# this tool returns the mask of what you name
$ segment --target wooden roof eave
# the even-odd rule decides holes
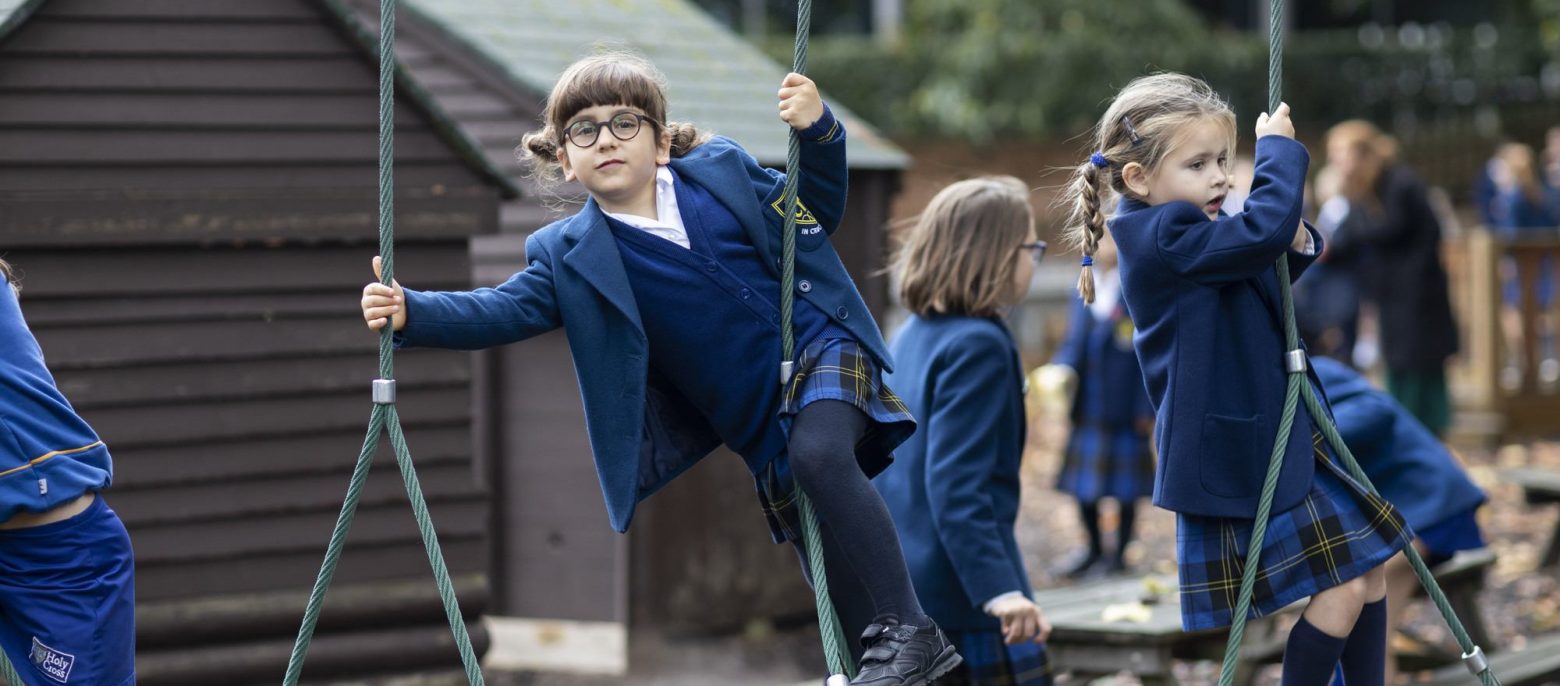
[[[466,135],[458,124],[410,74],[398,59],[394,75],[397,89],[406,94],[430,119],[437,134],[449,144],[459,157],[476,169],[500,190],[504,199],[515,199],[522,196],[522,191],[515,181],[492,164],[481,151],[475,142]],[[379,44],[376,27],[368,27],[340,0],[320,0],[347,33],[362,50],[364,55],[377,63]]]

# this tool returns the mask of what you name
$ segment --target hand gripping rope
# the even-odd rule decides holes
[[[1288,438],[1292,430],[1299,401],[1302,396],[1310,414],[1353,478],[1374,493],[1375,489],[1345,444],[1330,417],[1318,400],[1306,374],[1307,364],[1298,340],[1287,260],[1287,256],[1278,258],[1276,268],[1282,296],[1287,351],[1283,353],[1288,380],[1283,414],[1258,505],[1225,655],[1218,686],[1232,686],[1248,613],[1251,605],[1259,558]],[[1429,596],[1439,609],[1454,634],[1463,653],[1463,659],[1470,672],[1486,686],[1500,686],[1481,649],[1474,644],[1416,549],[1410,545],[1405,547],[1404,553]],[[1269,111],[1275,111],[1281,101],[1281,77],[1284,0],[1270,0]]]

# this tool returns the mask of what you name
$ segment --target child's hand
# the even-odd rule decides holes
[[[1029,641],[1040,643],[1047,639],[1052,628],[1039,607],[1031,600],[1021,595],[1016,595],[996,601],[989,613],[1000,620],[1004,639],[1007,644],[1013,645]]]
[[[1290,117],[1290,107],[1285,103],[1281,103],[1271,116],[1267,112],[1260,115],[1256,123],[1255,132],[1258,138],[1270,135],[1277,135],[1292,139],[1296,136]]]
[[[778,93],[780,118],[796,130],[803,130],[815,123],[823,116],[824,107],[815,83],[811,79],[796,73],[790,73],[785,78]]]
[[[376,280],[364,287],[361,305],[368,328],[375,331],[381,330],[388,321],[392,322],[394,331],[402,331],[406,322],[406,315],[404,305],[404,292],[401,286],[393,280],[389,287],[377,281],[381,276],[381,258],[377,256],[373,258],[372,265]]]

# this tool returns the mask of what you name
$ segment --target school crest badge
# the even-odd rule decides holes
[[[822,229],[814,215],[805,206],[799,198],[796,202],[795,221],[799,234],[809,236],[821,233]],[[772,202],[772,208],[783,220],[785,216],[784,197]]]
[[[39,672],[61,684],[67,683],[74,665],[75,656],[51,648],[44,644],[35,636],[33,639],[30,659]]]

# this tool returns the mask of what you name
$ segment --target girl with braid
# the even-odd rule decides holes
[[[1253,187],[1241,213],[1223,213],[1236,137],[1234,112],[1207,84],[1189,76],[1165,73],[1135,79],[1118,94],[1094,130],[1095,152],[1077,170],[1068,195],[1072,210],[1067,233],[1084,252],[1079,288],[1086,303],[1095,297],[1091,261],[1107,226],[1106,201],[1120,198],[1107,225],[1118,248],[1123,295],[1137,330],[1133,340],[1156,417],[1155,437],[1160,457],[1153,502],[1176,513],[1181,613],[1187,631],[1231,625],[1243,568],[1258,565],[1251,616],[1271,613],[1308,596],[1310,601],[1288,639],[1282,673],[1285,686],[1326,685],[1339,663],[1349,686],[1379,686],[1383,681],[1387,622],[1383,565],[1413,537],[1399,512],[1349,477],[1337,463],[1303,404],[1284,443],[1283,463],[1259,560],[1246,559],[1266,471],[1283,412],[1286,378],[1283,312],[1274,262],[1284,257],[1295,279],[1319,254],[1323,237],[1301,221],[1302,196],[1309,156],[1295,139],[1286,104],[1258,118]]]

